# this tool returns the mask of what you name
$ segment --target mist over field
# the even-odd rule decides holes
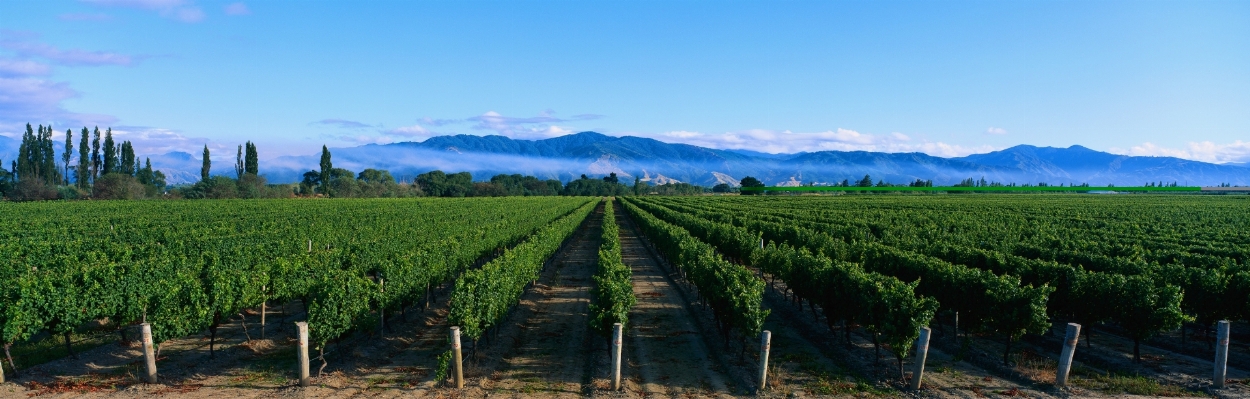
[[[1167,157],[1147,157],[1110,154],[1078,146],[1066,148],[1018,146],[999,151],[946,159],[921,153],[893,153],[858,151],[826,151],[789,154],[772,154],[713,149],[636,137],[614,137],[588,132],[542,140],[515,140],[500,136],[441,136],[422,141],[331,149],[335,166],[358,172],[366,168],[387,169],[398,179],[411,181],[418,174],[434,170],[473,173],[475,180],[487,180],[495,174],[522,174],[566,182],[582,176],[601,177],[614,172],[627,183],[635,178],[655,184],[682,182],[706,186],[724,183],[736,186],[742,177],[755,176],[769,185],[836,184],[845,179],[853,182],[867,175],[888,183],[903,184],[918,180],[931,180],[937,185],[951,185],[969,178],[1005,183],[1066,185],[1079,184],[1128,186],[1162,182],[1193,186],[1250,185],[1250,168],[1239,165],[1224,165]],[[263,161],[261,170],[271,183],[296,183],[304,172],[318,168],[319,154],[285,156]],[[198,180],[199,159],[188,153],[172,153],[153,157],[154,165],[167,171],[171,184],[189,183]],[[214,173],[233,173],[228,163],[214,168]]]

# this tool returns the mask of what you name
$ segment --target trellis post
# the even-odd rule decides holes
[[[612,350],[613,375],[612,378],[612,390],[621,390],[621,363],[623,339],[623,327],[621,323],[614,323],[613,327]]]
[[[1213,386],[1216,388],[1225,388],[1227,372],[1227,361],[1229,344],[1230,322],[1226,320],[1217,322],[1217,341],[1214,366]]]
[[[765,330],[761,333],[760,346],[759,375],[758,379],[759,385],[759,390],[764,390],[767,386],[767,378],[768,364],[771,342],[771,333],[769,330]]]
[[[452,347],[454,354],[454,359],[455,383],[457,389],[462,389],[464,386],[464,382],[462,364],[462,355],[460,335],[460,328],[453,326],[451,330]]]
[[[1081,325],[1074,323],[1068,323],[1057,371],[1055,385],[1061,387],[1066,386],[1074,355],[1079,339]]]
[[[916,351],[915,368],[911,384],[911,389],[916,390],[920,389],[922,381],[923,373],[929,347],[929,343],[931,331],[930,327],[922,327],[916,343]]]
[[[298,333],[298,347],[297,351],[298,357],[299,386],[306,387],[310,384],[309,362],[310,363],[308,348],[308,326],[306,322],[296,322]]]
[[[151,327],[149,323],[141,323],[141,336],[146,368],[146,379],[148,383],[157,383],[157,369]]]

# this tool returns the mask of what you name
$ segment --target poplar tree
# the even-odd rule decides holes
[[[331,158],[331,154],[326,146],[324,144],[320,160],[320,181],[322,192],[325,193],[329,186],[330,175],[333,168]]]
[[[235,163],[236,178],[241,180],[245,171],[245,166],[243,156],[243,145],[239,145],[236,156],[236,165]]]
[[[203,151],[203,156],[201,174],[201,178],[203,182],[208,182],[211,165],[210,154],[209,150],[205,144]]]
[[[41,143],[42,166],[41,170],[46,174],[46,178],[45,182],[50,185],[55,185],[60,183],[59,168],[55,165],[57,164],[52,138],[53,130],[52,126],[48,126],[44,132],[44,137]]]
[[[102,170],[101,175],[106,175],[110,173],[116,172],[119,167],[118,150],[111,134],[111,128],[108,128],[106,132],[103,148]]]
[[[248,141],[245,148],[245,173],[254,175],[258,175],[258,154],[256,146],[252,142]]]
[[[70,183],[70,176],[69,172],[70,166],[70,162],[73,149],[73,145],[72,138],[73,134],[72,129],[67,129],[63,158],[65,171],[64,178],[64,185],[68,186]]]
[[[33,178],[35,174],[35,166],[33,162],[35,151],[33,151],[33,146],[36,141],[36,135],[30,124],[28,123],[19,148],[18,158],[15,160],[16,164],[14,173],[17,180],[28,180]],[[42,134],[42,126],[40,126],[39,134]]]
[[[92,153],[91,160],[92,163],[91,168],[91,176],[93,182],[97,180],[99,176],[99,170],[102,166],[102,162],[100,150],[101,142],[101,136],[97,125],[93,133]]]
[[[80,133],[81,136],[79,144],[79,156],[76,176],[78,188],[87,189],[90,173],[89,136],[91,132],[84,126]]]
[[[124,141],[121,145],[120,150],[120,172],[130,176],[134,176],[138,166],[136,160],[133,149],[133,145],[128,141]]]
[[[56,185],[61,181],[57,166],[51,138],[52,128],[39,125],[37,134],[28,123],[27,128],[20,145],[18,158],[15,162],[14,168],[19,181],[37,181],[46,185]]]

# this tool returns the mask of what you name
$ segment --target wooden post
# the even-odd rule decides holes
[[[267,299],[262,301],[261,308],[261,323],[262,327],[261,334],[261,339],[265,339],[266,314],[267,312]],[[267,292],[267,286],[262,286],[262,293]]]
[[[911,384],[911,389],[916,390],[920,389],[922,381],[924,366],[927,356],[931,331],[930,327],[922,327],[916,343],[916,349],[915,368]]]
[[[622,323],[614,323],[613,327],[612,350],[612,362],[613,366],[612,383],[612,390],[616,391],[621,389],[621,363],[623,338]]]
[[[142,323],[141,326],[142,344],[145,358],[146,370],[146,379],[148,383],[157,383],[157,371],[156,360],[154,352],[154,347],[150,323]]]
[[[756,271],[758,272],[758,276],[762,279],[764,279],[765,275],[764,271],[762,266]],[[759,249],[762,250],[764,249],[764,239],[761,237],[759,241]]]
[[[1230,321],[1224,320],[1217,323],[1217,342],[1214,366],[1213,387],[1218,388],[1225,388],[1227,370],[1226,366],[1228,354]]]
[[[461,390],[464,386],[463,372],[462,365],[462,353],[459,327],[451,327],[451,331],[452,347],[454,355],[454,373],[456,388]]]
[[[1063,346],[1058,366],[1055,385],[1061,387],[1066,386],[1068,377],[1073,359],[1075,350],[1079,342],[1079,337],[1081,326],[1075,323],[1068,323]]]
[[[312,240],[308,240],[308,252],[311,253],[312,249]]]
[[[767,377],[768,363],[770,350],[771,332],[765,329],[761,334],[760,348],[759,379],[758,377],[759,386],[759,390],[764,390],[767,385]]]
[[[306,322],[296,322],[298,334],[298,346],[297,350],[298,360],[299,385],[302,387],[308,387],[310,383],[308,341],[308,326]]]
[[[959,312],[957,311],[955,312],[954,313],[954,333],[953,335],[955,343],[958,344],[959,328]]]
[[[379,306],[380,325],[379,332],[379,337],[385,337],[385,321],[386,315],[385,306]],[[378,280],[379,282],[380,291],[384,297],[385,291],[384,279],[380,278]]]

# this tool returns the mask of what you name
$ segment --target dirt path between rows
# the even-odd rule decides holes
[[[484,375],[478,386],[483,392],[471,391],[466,393],[471,397],[480,394],[511,396],[577,397],[587,394],[591,389],[589,341],[588,306],[591,301],[592,276],[596,270],[602,231],[603,212],[602,206],[592,213],[564,250],[557,254],[535,288],[523,296],[521,303],[499,334],[498,346],[486,355],[499,361],[484,362],[482,369],[473,371]]]
[[[620,234],[623,262],[632,269],[633,289],[637,302],[631,313],[626,343],[626,357],[628,365],[624,367],[625,390],[641,396],[662,395],[671,397],[685,395],[704,395],[729,392],[725,377],[712,368],[715,363],[704,336],[694,321],[695,316],[679,289],[654,258],[630,219],[618,207],[617,220],[621,227]]]

